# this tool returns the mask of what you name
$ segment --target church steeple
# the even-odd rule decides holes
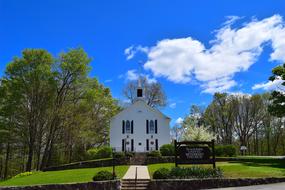
[[[141,83],[141,78],[139,75],[138,81],[137,94],[137,98],[143,98],[143,89]]]

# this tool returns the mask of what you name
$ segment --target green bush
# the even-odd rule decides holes
[[[113,154],[114,158],[125,158],[125,156],[126,156],[124,152],[114,152]]]
[[[93,181],[97,181],[112,180],[114,178],[112,173],[108,171],[103,171],[105,170],[101,171],[100,171],[94,175],[96,176],[93,177]]]
[[[133,157],[134,156],[134,152],[125,152],[125,156],[128,157]]]
[[[215,152],[216,156],[220,156],[231,157],[236,156],[236,149],[234,145],[218,145],[216,146],[215,147]]]
[[[196,166],[194,167],[176,167],[172,168],[169,172],[169,170],[165,168],[161,168],[155,171],[153,175],[153,178],[156,179],[165,179],[169,178],[176,179],[182,179],[201,178],[219,178],[223,177],[223,171],[219,168],[215,169],[211,168],[198,167]]]
[[[226,145],[225,147],[224,145],[224,149],[225,155],[226,155],[230,157],[236,156],[236,149],[234,145]]]
[[[154,172],[153,175],[153,179],[169,179],[170,177],[170,170],[166,168],[160,168]]]
[[[162,156],[174,156],[174,151],[175,153],[174,149],[174,145],[172,144],[165,144],[160,147],[160,152]]]
[[[217,168],[219,169],[206,168],[200,167],[194,166],[196,167],[187,167],[183,168],[175,167],[177,168],[172,168],[170,172],[170,176],[173,178],[185,179],[194,178],[219,178],[223,177],[223,173],[221,169]]]
[[[22,172],[24,173],[20,173],[14,176],[13,178],[23,177],[32,175],[33,174],[35,173],[31,172]]]
[[[107,158],[111,158],[112,156],[112,149],[110,147],[104,146],[102,147],[96,148],[92,148],[87,151],[87,156],[88,154],[89,159],[96,159]]]
[[[155,151],[148,152],[147,155],[149,157],[161,157],[161,155],[160,151],[155,150]]]

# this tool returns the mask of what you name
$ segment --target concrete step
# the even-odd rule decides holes
[[[146,190],[149,188],[147,187],[121,187],[121,190]]]
[[[121,185],[121,190],[147,190],[149,186],[150,180],[151,179],[137,179],[137,181],[133,179],[123,179]]]
[[[137,179],[137,183],[149,183],[150,181],[150,179]],[[123,179],[122,182],[133,182],[134,184],[135,180],[136,179]]]
[[[123,187],[135,187],[133,186],[142,187],[146,187],[150,184],[141,183],[139,184],[137,183],[138,184],[132,183],[133,184],[128,183],[128,184],[123,183],[122,186]]]

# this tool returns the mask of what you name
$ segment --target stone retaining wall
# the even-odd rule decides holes
[[[120,188],[120,180],[116,180],[112,181],[108,181],[90,182],[86,183],[68,184],[60,184],[42,185],[33,186],[17,187],[0,187],[0,190],[119,190]]]
[[[197,190],[201,189],[220,188],[226,187],[245,186],[254,185],[267,184],[272,183],[285,182],[285,178],[255,178],[257,179],[251,178],[244,178],[242,179],[191,179],[193,180],[187,179],[177,179],[157,180],[153,180],[150,182],[150,186],[149,190]]]
[[[257,185],[274,183],[285,182],[285,178],[245,178],[241,179],[177,179],[155,180],[151,180],[150,183],[149,190],[195,190],[216,188],[231,187],[242,186]],[[120,184],[121,184],[120,180],[114,180],[112,181],[106,181],[94,182],[71,184],[60,184],[42,185],[19,187],[0,187],[0,190],[120,190]]]

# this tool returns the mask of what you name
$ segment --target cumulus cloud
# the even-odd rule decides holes
[[[282,85],[283,81],[284,83],[285,81],[280,78],[277,79],[273,81],[270,81],[262,83],[256,84],[251,88],[254,90],[260,89],[267,90],[278,90],[285,91],[285,87],[283,86]]]
[[[177,103],[176,105],[176,103],[173,103],[169,104],[169,107],[173,109],[176,108]]]
[[[226,21],[220,29],[216,30],[215,38],[210,41],[210,47],[206,48],[203,43],[198,40],[191,37],[172,39],[165,39],[158,42],[155,46],[143,49],[147,56],[147,60],[143,67],[147,70],[151,70],[155,77],[164,77],[175,83],[188,83],[192,81],[198,81],[204,93],[210,93],[228,91],[238,83],[234,80],[234,75],[239,72],[247,71],[258,59],[263,50],[264,45],[271,45],[273,51],[270,56],[270,61],[285,61],[285,32],[284,21],[280,15],[274,15],[259,21],[255,19],[243,24],[239,27],[234,28],[232,24],[240,18],[233,16]],[[136,53],[130,53],[131,57]],[[133,50],[140,51],[132,47]]]
[[[126,80],[132,81],[137,80],[138,80],[139,76],[139,73],[135,70],[128,70],[125,75]],[[157,81],[156,79],[147,74],[140,74],[141,76],[146,77],[148,82],[151,83],[156,83]]]
[[[175,124],[182,124],[183,122],[183,118],[180,117],[176,119]]]
[[[126,59],[129,60],[133,58],[138,52],[146,53],[148,52],[148,48],[147,47],[143,47],[139,45],[140,46],[131,46],[125,49],[124,54],[126,55]]]

